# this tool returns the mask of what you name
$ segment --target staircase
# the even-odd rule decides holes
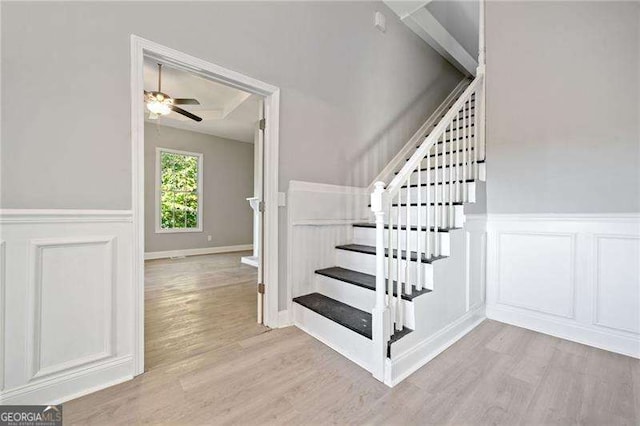
[[[474,80],[461,83],[445,102],[436,118],[431,117],[386,169],[381,179],[372,185],[371,198],[372,223],[353,223],[353,239],[349,244],[335,246],[336,265],[315,271],[315,292],[293,298],[293,314],[295,324],[369,371],[378,379],[392,386],[397,373],[392,371],[394,358],[407,353],[418,343],[412,336],[428,326],[424,311],[433,308],[428,299],[441,289],[434,281],[434,267],[452,255],[452,235],[465,224],[464,204],[476,202],[476,188],[479,181],[484,181],[486,176],[482,107],[484,74],[480,72]],[[383,181],[385,177],[390,181],[387,186]]]

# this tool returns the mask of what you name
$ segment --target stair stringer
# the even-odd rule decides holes
[[[453,344],[478,325],[486,318],[483,292],[484,280],[470,277],[469,241],[467,234],[471,231],[466,223],[464,228],[450,231],[451,247],[451,256],[433,263],[433,291],[413,299],[415,327],[414,331],[391,345],[390,355],[385,370],[385,383],[389,386],[395,385]],[[483,230],[473,229],[473,232],[483,232]]]

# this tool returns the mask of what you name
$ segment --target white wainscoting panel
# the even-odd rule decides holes
[[[295,181],[291,181],[289,185],[287,213],[288,222],[287,231],[288,238],[287,245],[287,287],[289,312],[291,312],[291,298],[316,291],[314,270],[336,265],[335,246],[351,242],[353,233],[352,223],[369,221],[369,210],[367,206],[370,195],[366,188],[360,188]]]
[[[4,292],[0,290],[5,336],[2,370],[3,389],[0,395],[0,402],[7,404],[45,404],[58,403],[130,378],[134,375],[133,346],[132,230],[132,214],[127,211],[46,210],[1,210],[0,215],[3,243],[0,247],[0,255],[4,253],[0,278],[6,276]]]
[[[31,380],[89,364],[112,356],[115,339],[114,314],[116,307],[113,298],[115,294],[116,236],[95,236],[93,237],[38,239],[30,241],[32,258],[29,298],[29,312],[33,312],[28,333],[33,339],[27,342]]]
[[[570,318],[574,318],[574,279],[575,259],[574,252],[575,238],[574,234],[552,233],[518,233],[502,232],[498,237],[498,303],[521,307],[535,311]]]
[[[640,358],[640,214],[582,215],[542,215],[488,215],[487,304],[487,317],[608,350]]]
[[[616,330],[640,334],[640,237],[612,235],[595,235],[595,296],[594,300],[595,324]]]

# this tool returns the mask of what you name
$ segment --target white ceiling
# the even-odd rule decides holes
[[[189,72],[162,65],[162,92],[174,98],[196,98],[201,105],[181,105],[180,107],[204,119],[199,123],[173,112],[156,120],[150,120],[145,113],[145,121],[172,127],[194,131],[249,143],[254,143],[254,130],[259,117],[259,106],[260,98],[255,95],[209,80]],[[156,91],[158,82],[158,61],[150,58],[145,58],[144,67],[144,89],[148,91]]]

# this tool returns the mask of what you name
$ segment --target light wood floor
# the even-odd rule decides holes
[[[160,261],[147,263],[147,372],[130,381],[64,404],[65,423],[84,424],[174,423],[179,424],[285,424],[289,425],[330,424],[479,424],[640,425],[640,361],[593,348],[488,320],[392,390],[378,382],[368,373],[295,327],[269,331],[255,323],[255,270],[240,265],[236,254],[194,257],[174,262]]]
[[[250,251],[226,254],[195,256],[173,260],[164,259],[145,262],[145,370],[150,371],[161,365],[176,362],[192,356],[220,348],[270,330],[256,323],[257,312],[256,299],[257,269],[240,263],[240,256],[250,255]]]

